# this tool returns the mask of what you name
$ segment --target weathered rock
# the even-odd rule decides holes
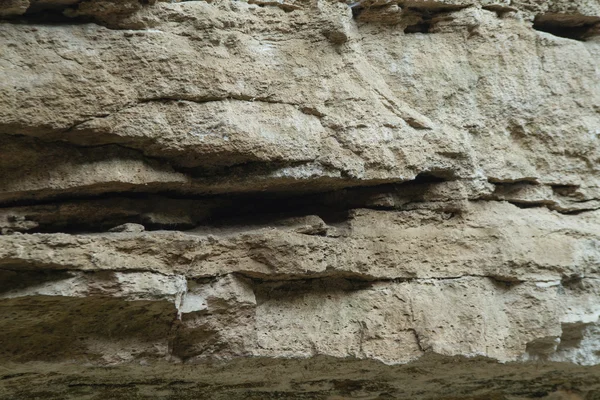
[[[598,0],[515,1],[499,0],[230,1],[0,0],[0,366],[0,397],[10,399],[128,399],[132,398],[295,399],[596,399],[600,394],[600,7]]]

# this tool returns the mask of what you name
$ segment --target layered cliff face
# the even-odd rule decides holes
[[[271,399],[599,399],[600,387],[600,1],[481,0],[409,1],[366,0],[348,4],[334,1],[270,0],[232,1],[0,0],[0,397],[8,399],[147,399],[160,398]]]

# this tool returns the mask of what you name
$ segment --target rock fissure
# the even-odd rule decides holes
[[[142,225],[141,230],[186,230],[204,227],[208,229],[247,224],[259,226],[291,218],[300,218],[313,215],[326,221],[347,222],[351,211],[358,209],[389,211],[428,209],[441,213],[449,213],[449,217],[468,212],[468,202],[483,202],[506,201],[520,208],[547,208],[565,215],[577,215],[600,210],[600,201],[594,198],[580,199],[569,197],[578,188],[570,186],[567,193],[565,187],[518,184],[495,184],[495,191],[466,193],[466,189],[477,181],[447,181],[441,177],[424,173],[417,176],[414,180],[395,185],[391,184],[349,188],[331,192],[302,193],[232,194],[206,196],[172,192],[138,193],[108,193],[98,196],[65,197],[37,202],[31,199],[20,203],[11,203],[0,207],[0,227],[5,234],[13,232],[34,233],[53,233],[102,232],[119,225],[131,223]],[[299,233],[327,235],[327,229],[314,229]],[[568,197],[555,197],[562,192]]]
[[[549,33],[560,37],[577,40],[584,41],[600,34],[600,16],[591,16],[555,13],[539,14],[534,18],[533,28],[537,30]]]

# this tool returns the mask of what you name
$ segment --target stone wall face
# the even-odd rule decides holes
[[[367,0],[346,3],[329,0],[170,1],[106,0],[0,0],[0,399],[442,399],[447,400],[600,399],[600,0],[474,0]]]

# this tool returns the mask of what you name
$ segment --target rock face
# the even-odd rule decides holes
[[[0,0],[0,367],[1,399],[377,399],[516,400],[529,398],[594,400],[600,398],[600,1],[421,0],[364,0],[352,4],[330,0],[171,1],[103,0]]]

